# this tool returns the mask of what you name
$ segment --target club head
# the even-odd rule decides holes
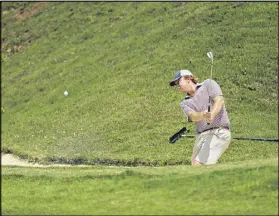
[[[212,52],[208,52],[207,55],[209,58],[213,60],[213,53]]]
[[[189,132],[190,131],[185,128],[187,127],[184,127],[182,128],[171,137],[170,137],[169,141],[172,145],[173,144],[179,139],[180,139],[185,132]]]

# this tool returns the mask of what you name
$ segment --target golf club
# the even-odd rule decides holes
[[[170,137],[169,141],[172,145],[173,144],[179,139],[182,137],[189,138],[194,138],[197,136],[195,135],[187,135],[183,133],[187,132],[188,134],[189,130],[185,127],[182,128],[172,136]],[[246,140],[257,141],[274,142],[279,142],[278,138],[266,138],[258,137],[260,138],[243,137],[234,137],[231,139],[238,140]]]
[[[185,132],[189,132],[186,127],[184,127],[182,128],[172,136],[170,137],[169,141],[172,145],[173,144],[180,138],[181,138],[181,137]]]
[[[254,138],[238,137],[234,137],[231,139],[240,140],[245,140],[260,141],[275,142],[279,142],[278,138],[260,138],[262,137],[258,138]],[[181,137],[190,138],[195,138],[195,135],[189,135],[181,134]]]
[[[208,52],[207,55],[211,60],[211,71],[210,84],[211,84],[212,77],[213,63],[213,53],[212,52]],[[211,108],[211,98],[209,94],[208,108],[208,112],[210,112]],[[208,125],[211,123],[207,123]]]

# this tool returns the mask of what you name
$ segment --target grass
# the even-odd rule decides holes
[[[233,141],[216,166],[196,168],[189,166],[193,143],[192,139],[181,139],[174,146],[168,143],[170,136],[185,125],[186,119],[178,104],[185,97],[169,86],[169,81],[173,78],[174,72],[180,69],[189,69],[202,81],[209,77],[210,61],[205,53],[212,51],[214,55],[213,77],[221,85],[231,123],[233,137],[278,137],[278,3],[274,2],[1,2],[1,152],[11,152],[29,160],[44,163],[59,163],[105,165],[116,165],[121,167],[93,166],[89,168],[36,168],[2,167],[2,214],[199,214],[259,214],[278,215],[278,143],[243,141]],[[195,130],[193,124],[186,124],[193,135]],[[66,90],[70,93],[66,98],[62,93]]]
[[[147,215],[151,214],[166,215],[202,215],[207,214],[232,215],[278,215],[278,158],[264,160],[257,160],[216,165],[217,166],[199,168],[186,166],[162,167],[140,167],[134,168],[93,166],[89,168],[30,168],[2,167],[2,214],[17,214],[56,215],[60,214],[113,215],[129,215],[138,214]]]
[[[2,152],[10,151],[33,160],[46,161],[81,161],[86,162],[132,164],[158,164],[189,163],[189,154],[192,148],[188,143],[193,141],[181,141],[176,145],[169,145],[168,140],[171,135],[185,125],[185,118],[178,104],[184,96],[167,86],[176,70],[187,68],[197,75],[201,81],[208,78],[210,67],[206,52],[210,50],[215,54],[214,76],[222,87],[226,100],[226,104],[231,120],[233,135],[249,137],[278,137],[277,113],[278,65],[277,35],[278,25],[278,8],[276,3],[253,3],[219,2],[210,3],[164,2],[142,3],[138,2],[116,3],[97,2],[63,3],[50,2],[43,5],[32,3],[10,9],[11,3],[1,3],[4,9],[2,37],[3,43],[2,75],[1,100],[5,112],[1,113],[2,123]],[[244,152],[250,151],[251,147],[261,151],[257,155],[277,155],[278,146],[261,143],[236,141],[233,148],[242,147]],[[21,40],[17,46],[22,46],[21,50],[8,52],[9,46],[15,45],[15,39]],[[223,156],[225,161],[231,161],[243,157],[237,154]],[[25,8],[20,19],[18,15],[20,8]],[[69,93],[68,98],[62,94],[66,89]],[[190,130],[194,133],[194,125],[189,125]],[[263,146],[267,146],[273,150],[268,152]]]

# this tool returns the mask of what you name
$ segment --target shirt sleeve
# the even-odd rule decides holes
[[[205,84],[208,91],[209,97],[210,95],[212,99],[216,97],[217,96],[223,96],[223,95],[222,91],[220,87],[215,80],[211,80],[209,79],[205,81]]]
[[[187,102],[189,101],[185,100],[183,101],[182,101],[180,105],[183,111],[187,118],[188,122],[192,122],[190,118],[189,119],[189,114],[190,112],[194,112],[194,111],[189,105]]]

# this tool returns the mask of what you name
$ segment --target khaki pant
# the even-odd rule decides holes
[[[192,161],[195,160],[203,164],[207,165],[211,165],[217,163],[218,160],[228,147],[231,141],[231,133],[228,129],[222,128],[216,128],[218,129],[214,129],[203,132],[197,135],[193,150]]]

